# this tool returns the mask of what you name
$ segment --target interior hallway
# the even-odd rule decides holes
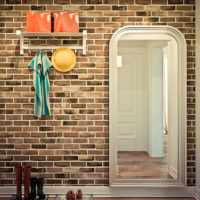
[[[119,172],[117,176],[119,178],[172,178],[168,173],[168,168],[167,161],[166,157],[160,158],[150,157],[147,152],[141,151],[130,151],[132,152],[126,151],[120,151],[122,152],[118,152],[118,172]]]
[[[160,158],[156,157],[150,157],[147,152],[143,151],[119,151],[118,154],[118,172],[117,177],[120,178],[168,178],[172,178],[168,173],[167,152],[167,135],[165,135],[164,138],[164,157]]]
[[[94,200],[195,200],[195,198],[94,198]]]

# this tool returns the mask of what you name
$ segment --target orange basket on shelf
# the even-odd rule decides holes
[[[77,12],[55,12],[54,15],[54,32],[79,32],[79,13]]]
[[[26,32],[51,32],[51,12],[26,12]]]

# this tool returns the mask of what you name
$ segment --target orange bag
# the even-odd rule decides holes
[[[64,13],[56,12],[54,14],[54,32],[79,32],[79,25],[78,27],[79,19],[79,13],[77,12],[68,12]]]
[[[51,32],[51,13],[49,12],[26,12],[26,32]]]

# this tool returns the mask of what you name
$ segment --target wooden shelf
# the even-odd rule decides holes
[[[82,45],[68,45],[67,47],[71,49],[82,49],[84,55],[85,53],[86,55],[86,44],[87,32],[85,29],[83,32],[73,33],[56,32],[50,33],[36,33],[38,32],[31,33],[21,32],[19,29],[18,31],[17,29],[16,34],[20,36],[20,54],[23,54],[25,49],[49,49],[51,50],[59,48],[64,46],[46,45],[30,45],[24,44],[24,39],[27,37],[63,37],[68,37],[73,36],[82,37]]]

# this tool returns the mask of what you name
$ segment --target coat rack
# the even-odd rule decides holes
[[[47,49],[51,49],[51,50],[60,48],[64,46],[47,45],[43,46],[39,45],[32,45],[24,44],[24,38],[36,36],[39,37],[64,37],[77,36],[82,37],[82,45],[68,45],[67,47],[71,49],[82,49],[84,56],[86,53],[86,45],[87,31],[85,30],[83,30],[83,32],[66,33],[62,32],[44,33],[32,32],[31,33],[27,32],[22,32],[19,30],[17,30],[15,34],[20,36],[20,54],[22,54],[24,53],[24,49],[29,49],[27,50],[34,49],[43,49],[43,50]]]

